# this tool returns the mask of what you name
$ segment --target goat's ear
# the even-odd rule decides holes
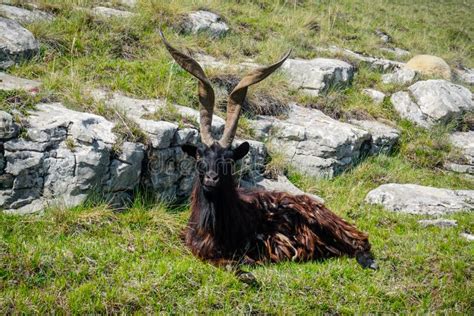
[[[197,146],[191,145],[182,145],[181,147],[183,151],[184,152],[190,156],[194,158],[197,158],[197,150],[198,150]]]
[[[243,142],[243,143],[233,150],[233,159],[236,161],[241,159],[249,152],[250,146],[248,142]]]

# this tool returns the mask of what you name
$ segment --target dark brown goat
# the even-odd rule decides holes
[[[191,215],[185,233],[185,243],[197,257],[217,265],[230,265],[276,262],[286,260],[305,261],[345,255],[356,258],[363,267],[377,268],[371,253],[367,235],[333,213],[322,204],[306,195],[292,195],[281,192],[271,192],[263,190],[245,190],[237,187],[232,176],[234,163],[245,156],[249,150],[249,145],[246,141],[236,148],[231,150],[231,145],[235,135],[240,112],[248,87],[264,79],[281,66],[290,53],[271,66],[257,69],[245,76],[230,94],[228,103],[226,124],[222,138],[218,142],[211,136],[211,126],[214,103],[214,92],[210,83],[199,64],[194,60],[173,48],[162,35],[166,47],[178,64],[199,80],[199,99],[202,106],[200,112],[200,127],[202,143],[197,146],[182,146],[184,151],[197,159],[197,174],[192,193]]]

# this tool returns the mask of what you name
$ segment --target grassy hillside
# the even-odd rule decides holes
[[[447,142],[447,134],[454,129],[465,129],[474,121],[472,117],[427,131],[399,118],[388,99],[379,107],[360,91],[371,86],[389,94],[402,88],[381,83],[381,73],[360,65],[352,87],[316,98],[308,98],[289,88],[282,73],[251,89],[250,98],[269,95],[283,103],[291,100],[322,109],[325,113],[343,120],[353,117],[380,118],[396,126],[402,131],[400,146],[392,155],[369,158],[351,170],[331,180],[312,179],[297,173],[274,153],[272,167],[287,172],[291,180],[302,189],[322,196],[330,208],[368,233],[380,267],[378,272],[362,270],[355,261],[345,258],[309,263],[284,263],[251,269],[261,284],[255,288],[241,283],[230,273],[198,261],[181,244],[179,234],[188,219],[187,206],[177,208],[151,202],[145,197],[138,197],[131,210],[116,214],[98,201],[71,210],[51,209],[40,215],[20,217],[0,214],[0,313],[95,313],[150,313],[160,311],[180,314],[198,312],[234,313],[307,314],[317,311],[332,313],[377,312],[442,312],[470,314],[474,311],[473,245],[458,236],[463,231],[474,232],[474,214],[465,212],[446,217],[458,220],[458,228],[422,228],[417,224],[418,216],[394,214],[363,203],[366,193],[381,184],[390,182],[409,183],[459,189],[474,189],[474,180],[441,169],[446,158],[457,154]],[[59,100],[69,107],[99,114],[115,121],[114,113],[102,104],[93,101],[86,91],[100,87],[142,98],[166,98],[171,102],[192,107],[198,107],[195,80],[171,62],[155,30],[162,27],[169,40],[177,46],[238,62],[250,57],[261,63],[273,61],[290,48],[294,49],[293,56],[304,58],[329,55],[315,48],[334,45],[381,57],[396,58],[380,49],[382,43],[374,31],[380,28],[393,37],[393,46],[409,50],[412,54],[425,53],[442,57],[453,67],[460,65],[474,67],[473,1],[316,1],[139,1],[133,11],[138,15],[128,20],[97,18],[76,6],[91,7],[99,1],[77,0],[38,1],[40,7],[56,14],[54,21],[33,23],[27,26],[42,44],[39,57],[7,70],[11,74],[43,81],[43,90],[35,98],[16,91],[0,94],[0,108],[25,110],[44,100]],[[219,13],[230,26],[231,32],[221,40],[210,40],[206,34],[182,35],[177,32],[182,15],[195,9],[206,9]],[[131,134],[123,133],[124,138],[140,141],[140,130]],[[222,73],[214,72],[211,76],[220,77]]]

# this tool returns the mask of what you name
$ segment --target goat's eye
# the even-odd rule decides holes
[[[205,173],[207,171],[208,167],[207,163],[203,160],[201,159],[197,161],[197,171],[201,174]]]

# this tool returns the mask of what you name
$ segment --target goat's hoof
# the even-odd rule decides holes
[[[253,285],[257,284],[257,280],[253,274],[249,272],[243,272],[238,275],[239,282],[240,281],[247,284],[252,285]]]
[[[368,252],[360,254],[359,253],[356,257],[357,262],[365,269],[379,270],[378,269],[378,265],[375,260],[374,258],[373,260],[372,254]]]

